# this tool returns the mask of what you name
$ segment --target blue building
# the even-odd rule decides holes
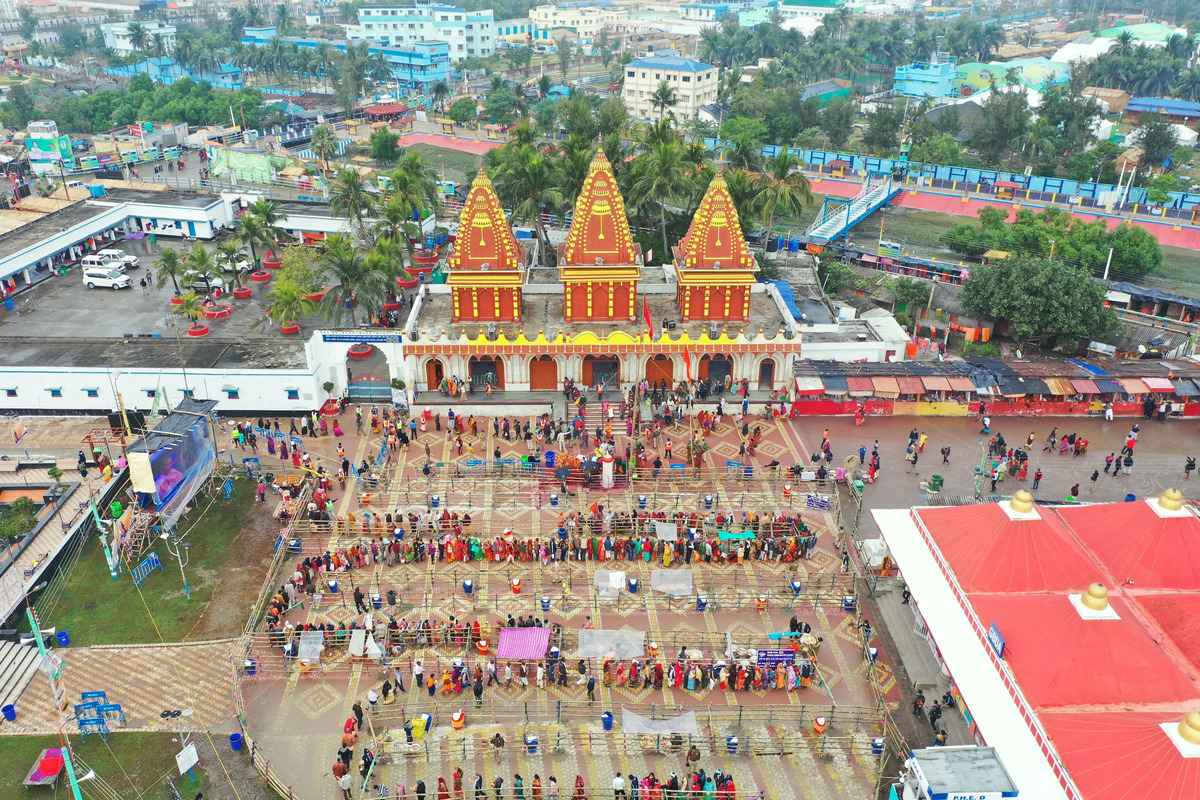
[[[910,97],[933,98],[949,98],[957,95],[959,83],[957,76],[955,62],[951,60],[940,60],[929,62],[917,62],[896,68],[894,72],[894,89],[897,94]]]
[[[216,88],[238,90],[244,88],[243,76],[240,68],[232,64],[219,64],[215,70],[199,70],[178,64],[172,57],[163,56],[150,58],[134,64],[116,67],[111,67],[106,70],[111,75],[129,78],[139,75],[146,75],[156,82],[166,85],[170,85],[185,77],[194,81],[207,83]]]
[[[393,79],[410,89],[420,92],[427,92],[434,83],[450,79],[450,56],[448,43],[437,41],[423,41],[403,45],[389,46],[368,44],[368,55],[375,58],[381,55],[391,65]],[[273,26],[244,28],[241,44],[266,47],[276,40],[303,49],[318,49],[323,46],[334,52],[345,53],[348,48],[347,43],[311,38],[279,36]]]

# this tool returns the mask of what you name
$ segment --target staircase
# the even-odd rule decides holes
[[[823,245],[845,236],[851,229],[882,207],[889,204],[901,191],[901,187],[893,181],[890,176],[874,180],[868,178],[858,195],[846,202],[835,198],[826,197],[823,202],[821,212],[810,226],[806,234],[806,242]]]
[[[589,433],[594,433],[597,427],[603,427],[605,420],[603,415],[602,404],[598,401],[590,401],[585,405],[584,414],[584,420]],[[612,413],[611,421],[614,427],[613,434],[624,433],[624,428],[623,424],[626,416],[622,411],[620,399],[611,399],[609,403],[609,408]],[[621,430],[617,430],[618,426]]]
[[[39,658],[38,651],[34,646],[18,644],[14,642],[0,642],[0,706],[14,704],[35,675]]]

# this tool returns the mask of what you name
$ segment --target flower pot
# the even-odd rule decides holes
[[[359,343],[351,346],[347,351],[347,355],[351,360],[360,361],[366,360],[370,358],[374,351],[374,347],[368,344],[363,343]]]
[[[282,264],[280,259],[276,257],[270,250],[261,260],[261,267],[265,270],[277,270],[282,268]]]
[[[284,335],[296,335],[300,333],[301,327],[298,322],[289,322],[280,326],[280,333]]]
[[[249,278],[252,282],[259,283],[265,283],[271,281],[271,273],[264,270],[260,270],[250,274]]]
[[[184,301],[183,297],[177,294],[172,296],[169,302],[173,305],[182,305]]]
[[[253,293],[251,287],[236,287],[232,293],[234,298],[243,300],[252,298]]]
[[[405,273],[405,276],[397,276],[395,280],[396,284],[399,288],[406,289],[416,288],[420,282],[418,278],[410,273]]]
[[[187,336],[195,338],[196,337],[202,337],[208,335],[209,331],[209,326],[196,322],[191,325],[187,330]]]
[[[314,303],[323,301],[328,291],[327,289],[323,289],[306,295],[306,299]]]

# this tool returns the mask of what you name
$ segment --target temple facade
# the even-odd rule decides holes
[[[523,252],[516,240],[491,182],[484,171],[480,170],[470,189],[460,215],[459,229],[447,264],[449,273],[447,281],[452,295],[452,318],[454,322],[514,322],[522,319]]]
[[[598,150],[591,163],[576,203],[567,239],[560,252],[559,271],[563,289],[563,308],[566,322],[581,323],[600,321],[632,321],[637,316],[637,287],[643,259],[640,248],[632,239],[624,204],[611,166],[602,150]]]
[[[718,175],[711,182],[694,216],[688,231],[674,250],[679,312],[683,320],[745,321],[749,318],[751,289],[755,282],[756,263],[745,240],[736,208],[723,177]]]

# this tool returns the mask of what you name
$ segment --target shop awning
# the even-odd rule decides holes
[[[1025,378],[1018,376],[1004,376],[999,379],[998,387],[1001,395],[1009,397],[1018,397],[1028,395],[1043,395],[1052,393],[1044,381],[1032,378]]]
[[[848,393],[848,386],[847,379],[843,376],[837,376],[832,375],[828,376],[821,376],[821,380],[823,384],[825,393],[832,395],[842,395]]]
[[[1075,390],[1070,381],[1063,378],[1045,378],[1044,380],[1048,387],[1050,394],[1058,396],[1071,396],[1075,394]]]
[[[796,376],[795,381],[795,389],[797,396],[808,396],[825,394],[825,387],[821,378],[817,376]]]
[[[975,387],[974,391],[981,395],[990,395],[998,393],[998,382],[992,375],[982,372],[976,372],[971,375],[971,380]]]
[[[849,377],[847,380],[848,388],[850,396],[859,397],[866,397],[874,394],[874,386],[873,382],[870,378],[862,377]]]
[[[955,376],[948,379],[952,391],[959,392],[974,392],[976,387],[974,383],[970,378],[963,376]]]
[[[1143,382],[1151,392],[1160,393],[1175,393],[1175,387],[1171,380],[1165,378],[1151,377],[1142,378]]]
[[[1140,379],[1132,378],[1121,378],[1119,381],[1125,393],[1132,395],[1141,395],[1148,394],[1150,390]]]
[[[927,391],[951,391],[949,380],[947,378],[938,376],[923,376],[921,380],[924,386]]]
[[[899,384],[896,378],[888,376],[873,377],[872,380],[875,395],[880,397],[893,399],[899,396],[900,392]]]
[[[1175,392],[1178,396],[1191,397],[1200,395],[1200,391],[1192,380],[1186,379],[1174,379],[1172,382],[1175,388]]]
[[[1113,379],[1099,379],[1095,383],[1102,394],[1110,394],[1121,393],[1124,391],[1119,380]]]
[[[924,393],[924,387],[920,378],[916,377],[901,377],[897,379],[901,394],[906,394],[919,396]]]
[[[1099,394],[1100,391],[1095,382],[1087,379],[1072,379],[1071,384],[1075,391],[1080,394],[1087,395]]]

